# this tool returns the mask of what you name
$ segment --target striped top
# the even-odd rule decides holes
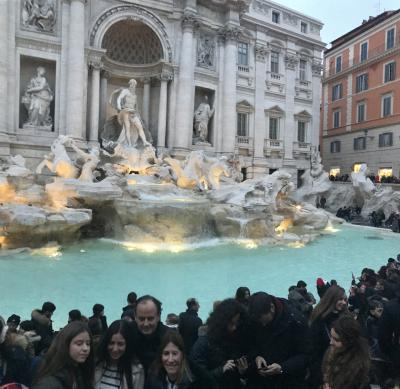
[[[96,387],[99,389],[118,389],[121,387],[122,379],[121,375],[116,366],[106,366],[103,370],[103,374],[101,378],[100,385]]]

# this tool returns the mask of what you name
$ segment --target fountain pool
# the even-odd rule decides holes
[[[238,286],[247,286],[253,291],[263,290],[275,295],[287,297],[287,288],[301,279],[307,281],[309,290],[316,295],[315,281],[318,276],[328,280],[334,278],[347,289],[351,280],[351,272],[358,275],[363,267],[377,269],[386,262],[387,258],[396,256],[400,251],[400,235],[386,230],[342,225],[323,232],[322,236],[306,246],[257,246],[248,241],[243,242],[211,241],[187,247],[178,246],[164,247],[162,251],[155,251],[155,247],[149,246],[137,247],[106,240],[90,240],[60,249],[45,249],[0,257],[0,282],[1,288],[0,315],[7,317],[13,313],[19,313],[23,319],[29,319],[32,308],[40,308],[42,303],[48,299],[58,306],[53,318],[55,330],[66,324],[69,309],[79,308],[85,316],[90,314],[92,305],[97,302],[104,304],[109,323],[119,317],[128,292],[134,291],[139,295],[147,293],[155,296],[163,302],[163,318],[170,312],[179,313],[185,309],[185,302],[188,297],[198,297],[201,306],[199,314],[205,320],[214,300],[232,296]]]

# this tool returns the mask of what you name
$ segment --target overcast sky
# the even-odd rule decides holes
[[[400,8],[400,0],[272,0],[278,3],[296,10],[305,14],[316,18],[325,23],[321,35],[324,42],[328,44],[333,40],[351,30],[361,24],[363,19],[368,19],[369,16],[375,16],[387,10],[394,10]]]

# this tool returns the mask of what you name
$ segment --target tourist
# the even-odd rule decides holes
[[[331,286],[329,282],[325,282],[322,278],[317,278],[316,283],[317,292],[319,297],[322,298],[325,293],[330,286]]]
[[[388,302],[384,308],[383,313],[379,321],[378,334],[378,339],[380,348],[389,358],[396,370],[400,369],[400,293],[398,292],[397,297]]]
[[[94,362],[92,344],[92,339],[87,325],[79,321],[75,321],[70,323],[59,332],[45,355],[40,367],[32,389],[93,389],[94,367]]]
[[[243,335],[243,325],[246,318],[246,311],[242,304],[234,299],[226,299],[217,305],[207,321],[207,332],[204,336],[200,336],[192,348],[191,359],[204,368],[211,374],[218,383],[221,389],[235,389],[241,387],[241,379],[246,373],[248,368],[246,339]]]
[[[256,371],[250,376],[249,385],[252,389],[261,388],[294,388],[299,389],[306,388],[305,378],[309,359],[309,330],[306,323],[296,311],[291,309],[287,300],[277,298],[264,292],[259,292],[252,295],[249,300],[249,313],[251,321],[250,341],[251,353],[254,359]]]
[[[170,331],[163,337],[157,357],[150,369],[149,375],[145,387],[147,389],[212,389],[217,389],[218,387],[212,377],[202,368],[197,365],[192,361],[188,360],[185,351],[185,346],[182,338],[176,331]]]
[[[345,290],[343,288],[336,286],[331,286],[325,293],[319,302],[315,307],[311,315],[310,321],[311,339],[312,349],[310,369],[311,374],[310,379],[310,388],[318,388],[322,384],[321,367],[324,354],[328,348],[330,343],[329,333],[333,322],[339,318],[343,314],[348,312],[347,301]]]
[[[312,305],[308,303],[304,297],[300,292],[297,287],[293,285],[289,288],[288,292],[288,301],[291,305],[294,308],[306,318],[308,319],[311,313],[312,309]]]
[[[190,298],[186,301],[187,311],[179,314],[178,330],[184,341],[186,354],[187,352],[188,356],[192,347],[196,341],[198,337],[198,331],[199,327],[203,324],[202,320],[198,316],[198,311],[200,307],[198,301],[194,298]]]
[[[87,321],[87,317],[86,319],[81,313],[80,310],[76,309],[74,309],[70,311],[68,317],[68,323],[72,322],[73,321]]]
[[[7,320],[8,331],[11,332],[16,332],[18,331],[18,327],[21,321],[20,315],[12,314]]]
[[[0,386],[9,383],[16,382],[27,385],[30,385],[30,359],[26,350],[28,343],[25,337],[14,332],[9,332],[8,327],[2,317],[0,315]]]
[[[97,350],[97,357],[95,375],[95,389],[143,389],[144,383],[144,372],[143,368],[138,361],[133,349],[133,334],[130,326],[125,320],[117,320],[112,323],[105,334],[100,343]]]
[[[350,315],[345,314],[338,318],[332,325],[330,332],[330,346],[324,357],[322,368],[323,373],[324,389],[366,389],[369,381],[370,358],[367,340],[361,336],[361,329],[357,321]]]
[[[162,338],[169,329],[160,321],[161,313],[161,302],[154,297],[149,295],[146,295],[138,298],[135,313],[135,329],[137,341],[136,348],[139,360],[144,368],[146,375],[150,366],[155,359]]]
[[[235,299],[245,306],[249,305],[248,304],[248,300],[251,294],[250,291],[251,290],[247,287],[240,287],[236,290]]]
[[[96,343],[98,342],[100,338],[107,330],[108,328],[106,315],[105,317],[104,312],[104,306],[101,304],[96,303],[98,304],[94,304],[93,309],[92,307],[93,315],[89,319],[88,325]]]
[[[302,294],[306,301],[312,306],[316,303],[316,301],[312,293],[307,290],[307,285],[304,280],[299,280],[296,286],[300,294]]]
[[[166,315],[165,325],[169,328],[174,330],[178,330],[179,320],[179,316],[174,313],[170,313]]]
[[[137,294],[134,292],[130,292],[127,296],[127,304],[126,306],[122,308],[123,314],[122,312],[121,318],[127,316],[134,319],[134,314],[137,301]]]
[[[52,322],[51,318],[53,314],[57,307],[51,302],[45,302],[42,306],[42,310],[36,309],[32,311],[31,318],[36,334],[40,336],[41,338],[36,347],[36,354],[38,355],[45,351],[49,348],[54,336],[54,332],[52,326]]]

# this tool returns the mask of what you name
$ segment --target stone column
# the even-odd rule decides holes
[[[151,79],[152,78],[149,77],[142,79],[144,85],[143,94],[143,100],[142,117],[145,122],[147,126],[149,126],[150,110],[150,93]]]
[[[266,64],[265,66],[266,56],[268,51],[266,46],[260,44],[256,44],[255,49],[255,78],[256,82],[255,89],[255,119],[254,142],[255,151],[254,152],[256,159],[264,159],[264,140],[266,137],[265,108],[264,106],[265,98]]]
[[[100,121],[99,125],[101,129],[103,128],[105,123],[107,119],[107,110],[109,102],[108,101],[108,80],[110,76],[108,72],[103,70],[100,75],[101,76],[100,81]]]
[[[232,153],[235,148],[237,125],[237,114],[236,110],[237,96],[237,84],[236,80],[237,76],[237,41],[240,31],[237,27],[225,27],[222,32],[225,38],[224,77],[222,111],[223,134],[222,145],[222,152],[227,153]]]
[[[98,143],[99,122],[100,104],[100,77],[101,61],[93,60],[89,63],[92,71],[91,76],[91,91],[90,114],[90,120],[89,143]]]
[[[296,130],[294,116],[294,107],[296,71],[298,60],[296,55],[287,53],[284,58],[286,70],[286,94],[285,111],[284,126],[285,127],[281,126],[281,131],[284,127],[284,138],[285,155],[284,157],[288,164],[291,165],[293,160],[293,143],[296,139]]]
[[[8,127],[7,122],[9,106],[8,91],[8,57],[9,53],[8,40],[8,25],[14,21],[9,18],[8,13],[8,7],[11,0],[2,0],[4,5],[2,10],[0,13],[0,38],[0,61],[0,93],[2,97],[0,99],[0,134],[2,135],[8,132]]]
[[[218,48],[219,52],[218,69],[219,78],[218,83],[218,100],[216,106],[215,116],[217,121],[216,132],[217,130],[216,143],[215,148],[216,152],[222,152],[223,135],[224,127],[222,111],[223,103],[224,74],[224,49],[225,51],[224,39],[222,35],[218,35]]]
[[[193,108],[192,104],[194,89],[194,59],[192,54],[193,52],[193,31],[197,24],[195,17],[191,14],[187,14],[183,17],[182,24],[183,34],[181,48],[179,68],[176,114],[175,138],[174,145],[177,148],[185,150],[189,149],[192,143],[193,121]]]
[[[86,30],[85,29],[85,6],[86,0],[71,0],[70,11],[69,40],[68,38],[68,75],[67,98],[67,135],[81,139],[83,135],[84,125],[83,115],[84,107],[84,97],[83,97],[85,81],[85,59],[84,54]]]
[[[162,74],[160,77],[161,84],[160,87],[159,110],[158,119],[158,125],[157,146],[157,150],[159,153],[163,151],[165,147],[166,143],[167,106],[168,81],[172,78],[169,74]]]
[[[312,119],[310,125],[310,139],[311,145],[317,147],[320,143],[320,133],[319,129],[320,123],[320,112],[321,90],[321,82],[322,66],[320,60],[318,60],[312,63],[312,85],[311,83],[312,91],[312,99],[313,97],[312,106]],[[325,110],[324,106],[323,113]],[[322,143],[321,148],[322,150]]]

